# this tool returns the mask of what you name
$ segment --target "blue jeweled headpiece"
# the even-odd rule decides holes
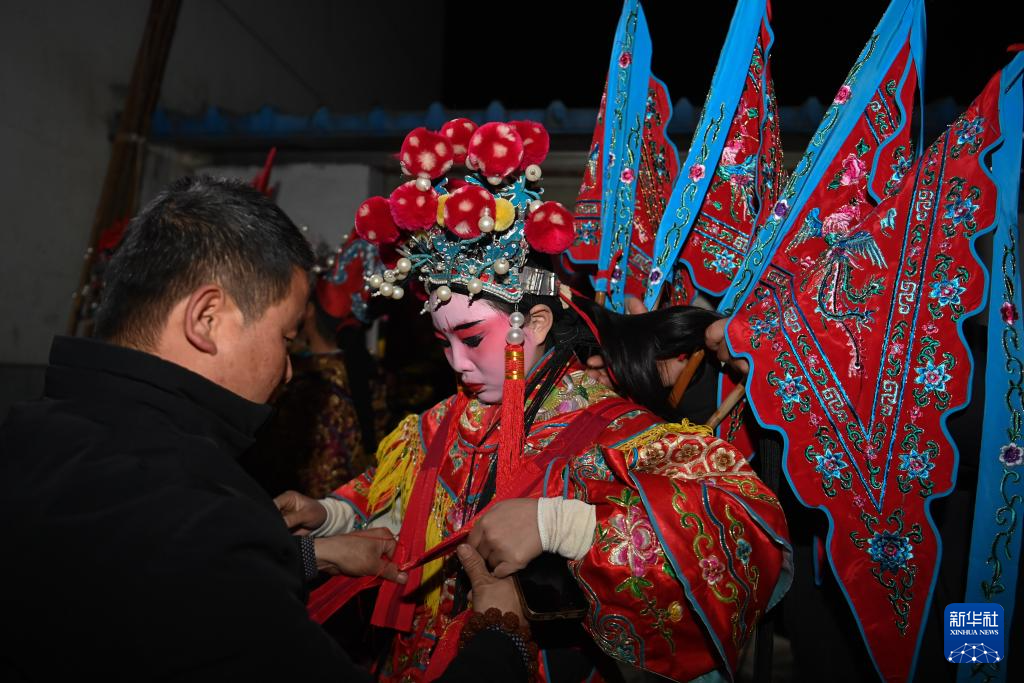
[[[508,303],[518,303],[526,293],[554,295],[559,287],[554,274],[525,265],[531,249],[556,255],[569,246],[573,238],[572,215],[558,203],[541,201],[539,162],[547,155],[547,132],[534,122],[492,123],[477,128],[465,119],[456,119],[436,134],[419,128],[408,135],[400,153],[403,171],[417,177],[396,189],[389,198],[375,197],[361,204],[356,216],[356,231],[366,239],[383,244],[398,242],[401,229],[410,233],[406,241],[395,246],[400,257],[392,268],[368,276],[367,282],[376,295],[398,298],[404,294],[402,283],[413,273],[443,303],[456,288],[473,296],[485,293]],[[437,177],[456,163],[463,163],[471,171],[462,181]]]

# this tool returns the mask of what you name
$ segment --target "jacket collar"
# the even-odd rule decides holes
[[[112,393],[123,400],[149,405],[166,414],[180,427],[189,433],[216,438],[236,457],[254,442],[255,432],[272,411],[268,406],[252,402],[183,367],[148,353],[92,339],[57,336],[53,342],[46,376],[45,393],[48,398],[94,400]]]

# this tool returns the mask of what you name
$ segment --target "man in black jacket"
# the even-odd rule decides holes
[[[0,571],[0,611],[9,628],[0,643],[0,678],[50,680],[99,674],[105,679],[268,679],[275,674],[339,680],[367,679],[324,631],[306,617],[304,580],[321,568],[336,573],[377,573],[396,581],[404,578],[387,559],[395,543],[385,530],[353,534],[319,548],[289,535],[272,501],[235,462],[270,411],[263,402],[291,374],[286,345],[295,334],[307,300],[312,252],[301,233],[279,208],[255,190],[235,182],[199,177],[179,180],[138,215],[109,267],[104,302],[96,317],[97,339],[55,338],[42,400],[15,407],[0,431],[0,526],[8,536]],[[514,648],[498,640],[499,656],[516,658]]]

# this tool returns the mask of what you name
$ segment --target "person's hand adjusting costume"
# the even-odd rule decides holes
[[[304,536],[309,534],[324,525],[328,517],[328,510],[318,501],[295,491],[289,490],[274,498],[274,502],[281,513],[288,528],[296,535]]]
[[[390,561],[396,547],[395,536],[386,528],[372,528],[338,535],[315,539],[316,560],[318,569],[331,575],[343,575],[355,577],[372,576],[404,584],[408,577],[407,573],[399,571],[394,562]]]
[[[504,577],[522,569],[542,552],[552,552],[569,559],[580,559],[592,546],[596,519],[594,507],[582,501],[556,497],[535,499],[512,499],[497,503],[474,525],[467,542],[474,547],[493,569],[495,576]]]

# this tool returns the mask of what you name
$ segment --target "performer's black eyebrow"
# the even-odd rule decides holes
[[[453,328],[453,331],[460,331],[468,329],[473,327],[483,322],[483,320],[478,320],[476,321],[468,322],[457,325]]]

